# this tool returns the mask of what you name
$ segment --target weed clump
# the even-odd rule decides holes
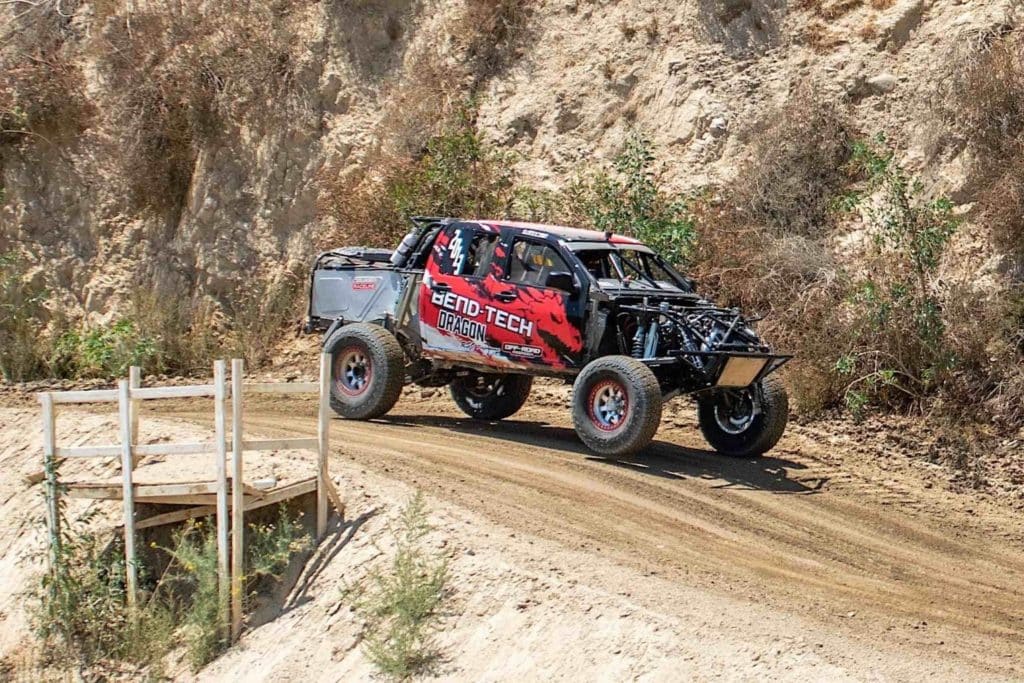
[[[42,329],[48,316],[45,304],[47,291],[41,280],[30,278],[24,260],[15,253],[0,254],[0,373],[6,381],[24,381],[35,377],[45,372],[51,352],[51,339]]]
[[[949,347],[941,302],[935,291],[935,279],[941,258],[959,222],[947,197],[926,200],[922,183],[912,178],[894,162],[892,153],[872,143],[856,143],[852,162],[867,181],[864,190],[850,193],[843,199],[846,208],[859,207],[873,234],[875,256],[866,276],[855,283],[849,302],[856,314],[845,336],[847,347],[836,361],[836,372],[849,379],[843,395],[847,405],[856,415],[869,403],[897,406],[912,402],[919,406],[925,397],[935,391],[956,361]]]
[[[131,365],[148,366],[156,351],[156,342],[130,318],[122,318],[109,325],[66,330],[56,341],[52,363],[60,375],[84,378],[91,377],[109,377],[126,376]]]
[[[1019,258],[1024,257],[1024,32],[1002,28],[979,33],[961,42],[958,50],[942,68],[951,76],[941,79],[934,98],[934,111],[953,144],[970,152],[973,172],[979,181],[977,216],[989,227],[996,246]]]
[[[47,669],[89,671],[103,676],[123,674],[125,665],[159,680],[165,656],[181,644],[195,671],[214,659],[228,646],[227,627],[223,622],[215,531],[202,521],[193,521],[174,534],[172,548],[163,548],[171,560],[160,581],[140,577],[148,589],[133,612],[127,605],[124,549],[118,542],[106,542],[99,533],[91,530],[96,512],[70,526],[62,514],[62,527],[65,531],[54,550],[52,566],[42,578],[33,596],[33,616],[39,641],[47,655],[41,663]],[[251,588],[263,577],[276,578],[295,554],[304,551],[311,542],[296,519],[282,507],[274,523],[249,525],[245,563],[246,585]]]
[[[74,525],[61,524],[65,531],[55,549],[53,566],[42,578],[34,596],[32,613],[36,636],[44,647],[43,666],[67,670],[92,670],[100,673],[115,674],[123,664],[159,671],[161,660],[171,650],[175,622],[172,610],[162,603],[150,602],[131,614],[126,602],[124,547],[116,542],[110,543],[90,528],[93,516],[87,516]]]
[[[449,573],[446,559],[424,548],[425,537],[431,530],[422,493],[417,493],[402,509],[397,526],[393,531],[397,548],[388,568],[374,569],[354,591],[356,595],[356,609],[366,621],[364,632],[364,647],[369,658],[381,673],[391,678],[401,680],[426,670],[439,654],[431,636],[437,627],[441,607],[448,592]]]

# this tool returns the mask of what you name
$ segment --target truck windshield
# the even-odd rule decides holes
[[[680,291],[689,291],[681,276],[654,254],[636,249],[603,246],[591,248],[582,248],[575,251],[576,255],[602,288],[619,289],[623,288],[652,289],[660,289]]]

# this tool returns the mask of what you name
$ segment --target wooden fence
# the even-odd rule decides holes
[[[43,447],[50,554],[52,562],[61,543],[57,472],[57,460],[77,458],[119,458],[121,463],[122,479],[119,496],[123,501],[124,538],[127,598],[130,608],[136,605],[138,585],[135,543],[136,532],[135,503],[139,486],[133,483],[133,471],[142,456],[215,455],[216,527],[221,600],[224,623],[230,622],[232,640],[237,639],[242,625],[244,580],[243,559],[245,496],[243,452],[285,449],[303,449],[318,452],[315,485],[317,496],[316,532],[318,541],[326,535],[329,501],[343,517],[344,505],[328,474],[329,434],[330,354],[321,354],[319,383],[259,383],[243,381],[243,360],[233,359],[229,386],[225,360],[215,361],[213,384],[141,388],[140,368],[132,367],[128,379],[119,381],[117,389],[50,392],[41,393]],[[245,439],[243,426],[244,396],[252,394],[293,394],[318,393],[318,433],[317,438]],[[214,398],[214,441],[139,444],[139,401],[208,397]],[[118,403],[120,444],[67,447],[58,446],[55,405],[91,403]],[[191,500],[181,492],[210,493],[199,485],[146,486],[151,499],[169,502]],[[200,506],[158,516],[162,523],[182,520],[210,512],[208,507]],[[283,487],[281,494],[293,496],[311,489]],[[227,400],[231,400],[231,438],[227,433]],[[100,491],[95,497],[112,497]]]

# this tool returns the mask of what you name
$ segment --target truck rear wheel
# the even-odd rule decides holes
[[[325,343],[325,349],[332,353],[332,365],[330,406],[337,414],[350,419],[369,419],[379,417],[387,413],[397,403],[405,378],[405,365],[403,352],[396,338],[387,330],[380,326],[366,323],[356,323],[339,328]]]
[[[647,446],[653,438],[659,426],[663,403],[659,383],[653,372],[639,360],[626,356],[611,356],[597,359],[585,367],[574,383],[572,409],[575,430],[585,445],[594,452],[607,456],[621,456],[637,452]]]
[[[513,374],[493,374],[473,373],[464,377],[457,377],[450,385],[451,396],[462,411],[471,418],[485,420],[498,420],[506,418],[517,412],[526,402],[532,386],[532,377]]]
[[[717,451],[723,454],[736,457],[756,457],[762,455],[775,446],[784,432],[788,419],[788,398],[784,384],[777,376],[769,376],[751,388],[736,390],[723,390],[698,401],[698,418],[701,430],[708,443]]]

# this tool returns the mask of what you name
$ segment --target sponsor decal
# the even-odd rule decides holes
[[[440,308],[438,328],[483,342],[486,337],[487,326],[493,326],[516,334],[528,338],[534,333],[534,322],[523,317],[488,305],[482,305],[477,301],[452,292],[434,291],[431,295],[431,303]]]
[[[352,290],[361,291],[372,291],[376,288],[381,279],[378,277],[367,277],[357,277],[353,279],[351,286]]]
[[[485,343],[486,333],[486,326],[481,323],[445,310],[440,310],[438,320],[438,329],[453,333],[473,340],[480,343]]]
[[[513,343],[506,343],[501,346],[503,352],[510,355],[531,358],[540,358],[543,354],[543,350],[539,347]]]
[[[529,229],[523,229],[521,234],[528,236],[545,239],[549,236],[547,233]]]

